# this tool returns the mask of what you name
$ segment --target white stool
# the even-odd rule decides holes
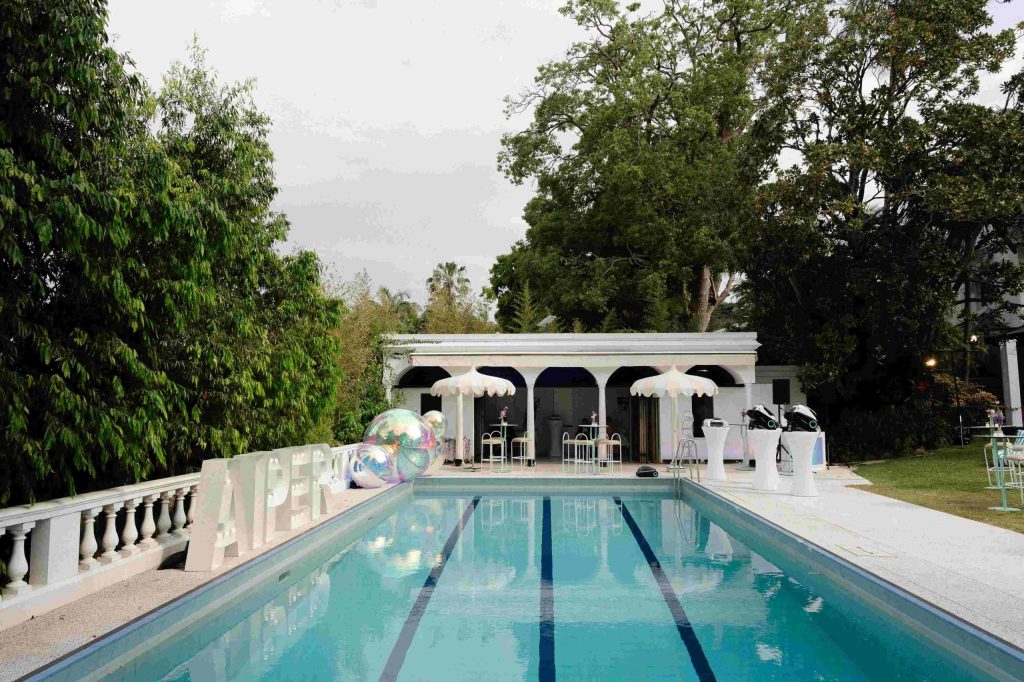
[[[600,462],[607,467],[610,473],[614,473],[614,466],[618,463],[620,474],[622,467],[622,440],[619,434],[615,433],[608,437],[603,437],[598,440],[598,445],[604,447],[605,453]]]
[[[573,454],[574,472],[579,474],[581,466],[586,474],[588,469],[596,466],[596,453],[595,442],[583,434],[579,434],[576,438],[571,441]]]
[[[569,467],[573,461],[571,440],[567,432],[563,432],[561,442],[562,440],[562,469],[563,473],[568,472]]]
[[[513,467],[517,461],[520,463],[520,467],[523,471],[528,467],[530,462],[529,449],[530,437],[522,436],[511,439],[511,459]]]
[[[506,462],[505,441],[499,431],[484,434],[481,440],[481,464],[488,463],[491,472],[498,473],[507,471],[505,467]],[[499,465],[496,470],[495,466],[496,461]],[[485,446],[488,449],[484,451]],[[494,451],[497,447],[497,453]]]

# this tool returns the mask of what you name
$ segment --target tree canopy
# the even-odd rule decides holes
[[[507,101],[509,116],[529,112],[533,118],[525,130],[504,136],[499,166],[513,182],[535,181],[537,192],[523,213],[529,228],[525,239],[496,261],[491,280],[501,325],[510,326],[519,292],[528,281],[540,303],[564,321],[577,319],[585,329],[601,330],[609,325],[645,331],[707,330],[716,307],[727,299],[736,282],[740,236],[754,219],[754,193],[766,159],[751,126],[758,112],[772,101],[765,97],[764,66],[778,52],[777,35],[800,31],[811,12],[800,3],[715,1],[698,5],[680,0],[666,0],[662,13],[643,15],[636,4],[622,8],[609,0],[573,0],[561,12],[587,30],[587,39],[572,45],[563,59],[540,67],[533,87]]]
[[[191,63],[173,66],[160,92],[153,95],[126,58],[109,46],[105,2],[63,0],[58,4],[20,0],[0,5],[0,60],[0,279],[0,447],[8,458],[0,477],[0,503],[52,496],[197,466],[202,458],[328,437],[337,379],[335,337],[339,306],[324,297],[316,255],[305,251],[282,257],[273,248],[287,233],[287,221],[269,208],[276,190],[267,135],[269,120],[251,103],[251,84],[221,85],[206,67],[201,50],[194,50]]]

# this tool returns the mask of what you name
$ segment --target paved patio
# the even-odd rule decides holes
[[[780,490],[771,494],[751,490],[752,472],[740,470],[738,464],[726,464],[730,481],[706,485],[710,490],[987,631],[1024,649],[1024,582],[1020,579],[1024,560],[1024,535],[877,495],[851,486],[869,483],[844,467],[834,467],[815,476],[820,492],[819,498],[794,498],[787,494],[791,479],[783,475]],[[241,561],[235,558],[211,574],[165,571],[143,574],[0,633],[0,679],[13,679],[214,578]],[[533,468],[503,474],[446,467],[436,477],[451,480],[509,479],[513,478],[578,479],[584,476],[562,473],[560,463],[541,461]],[[377,491],[348,490],[346,508],[372,497]],[[634,479],[635,464],[625,464],[620,472],[601,474],[602,479]],[[659,466],[661,477],[669,477],[663,466]]]

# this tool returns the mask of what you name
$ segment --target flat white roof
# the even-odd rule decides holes
[[[612,333],[492,334],[417,334],[392,336],[388,348],[395,354],[407,353],[414,356],[431,355],[556,355],[579,354],[620,355],[747,355],[755,353],[759,345],[754,332],[710,332],[706,333]]]

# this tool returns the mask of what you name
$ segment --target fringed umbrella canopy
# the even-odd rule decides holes
[[[435,396],[450,395],[472,395],[477,398],[486,395],[500,396],[511,395],[515,394],[515,386],[509,381],[505,379],[480,373],[474,367],[469,372],[437,381],[432,385],[431,394]]]
[[[709,379],[681,372],[673,365],[670,370],[658,375],[641,379],[633,383],[630,389],[630,394],[635,396],[639,395],[648,397],[653,396],[666,396],[674,398],[681,396],[689,397],[694,395],[701,396],[707,395],[714,396],[718,395],[718,385]]]
[[[670,370],[658,375],[641,379],[633,383],[630,389],[630,394],[636,396],[666,396],[672,399],[673,458],[675,457],[679,444],[678,403],[679,396],[689,397],[694,395],[699,396],[714,396],[718,394],[718,385],[709,379],[680,372],[673,364]]]
[[[461,449],[464,436],[463,396],[471,395],[475,397],[486,395],[500,396],[511,395],[515,394],[515,387],[509,380],[480,373],[473,366],[469,372],[437,381],[431,386],[431,394],[435,396],[451,395],[456,396],[457,406],[455,457],[456,463],[461,461]],[[471,456],[471,463],[475,464]]]

